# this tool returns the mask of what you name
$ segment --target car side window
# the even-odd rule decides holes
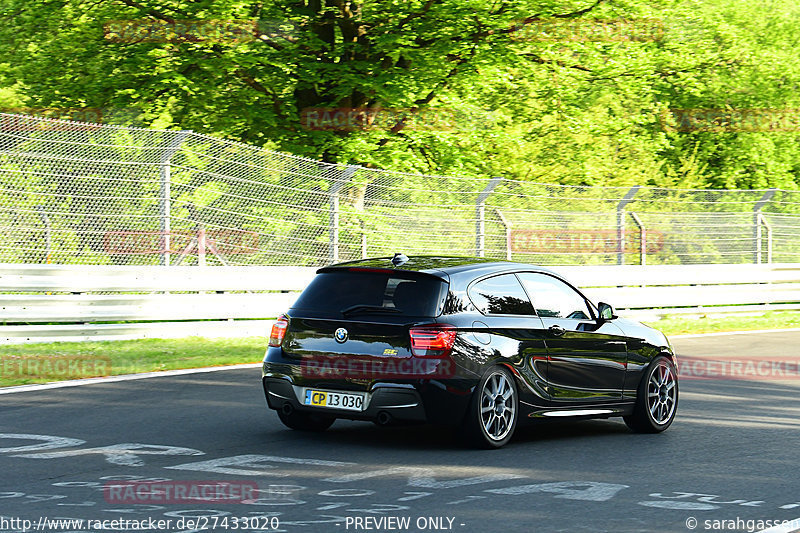
[[[515,275],[507,274],[487,278],[471,286],[469,290],[469,297],[477,309],[482,313],[488,315],[534,315],[535,313],[530,301]]]
[[[530,297],[537,314],[542,317],[559,318],[566,318],[580,320],[586,320],[591,319],[592,315],[586,301],[577,291],[557,278],[545,274],[535,273],[520,273],[518,275],[527,293]]]

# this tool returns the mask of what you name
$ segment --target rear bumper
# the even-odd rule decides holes
[[[310,383],[293,378],[290,374],[277,373],[273,371],[264,374],[262,381],[267,403],[271,409],[280,410],[288,403],[294,410],[303,412],[326,413],[344,419],[377,421],[380,416],[390,415],[392,420],[410,422],[427,422],[445,425],[459,425],[463,419],[470,401],[473,384],[460,381],[456,384],[433,380],[418,380],[414,383],[374,382],[366,389],[365,408],[361,411],[354,411],[331,408],[306,406],[303,402],[306,388],[315,388],[323,390],[339,390],[343,392],[356,392],[351,388],[341,388],[333,386],[329,383]]]
[[[311,407],[306,405],[301,401],[304,396],[306,387],[293,384],[289,378],[263,377],[263,386],[268,405],[271,409],[280,410],[288,403],[293,410],[333,415],[339,418],[358,420],[378,420],[380,413],[385,412],[389,414],[392,420],[415,422],[424,422],[428,419],[421,396],[413,386],[400,384],[377,384],[366,394],[365,403],[365,409],[361,411],[354,411],[322,407]]]

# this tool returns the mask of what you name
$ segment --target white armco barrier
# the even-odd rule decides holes
[[[7,325],[0,326],[0,342],[13,343],[183,337],[188,336],[221,337],[268,336],[272,319],[289,308],[299,293],[312,280],[316,269],[299,267],[191,267],[50,265],[0,264],[0,320]]]
[[[182,337],[187,336],[228,337],[268,335],[270,320],[287,309],[313,277],[316,269],[301,267],[154,267],[0,264],[0,322],[0,342],[12,343]],[[684,313],[721,313],[800,308],[800,264],[757,265],[562,266],[550,268],[581,288],[594,302],[603,301],[613,305],[623,317],[645,318]]]
[[[636,318],[656,318],[667,315],[684,314],[728,313],[788,309],[800,309],[800,264],[772,264],[756,265],[723,265],[583,266],[556,267],[552,268],[582,289],[593,302],[603,301],[621,310],[620,315]]]

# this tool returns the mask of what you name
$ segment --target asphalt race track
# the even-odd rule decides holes
[[[286,430],[265,406],[258,367],[0,395],[0,524],[4,530],[81,531],[135,530],[152,519],[150,530],[185,531],[202,530],[317,532],[373,531],[544,532],[635,532],[738,531],[766,530],[765,520],[790,520],[800,517],[800,463],[797,450],[800,439],[800,376],[733,379],[711,365],[703,367],[703,358],[742,357],[753,363],[800,359],[800,331],[674,339],[679,356],[695,359],[692,374],[716,374],[709,379],[682,379],[678,418],[670,430],[660,435],[632,435],[620,420],[542,423],[521,431],[506,448],[490,452],[465,449],[445,430],[426,426],[381,428],[368,423],[337,421],[327,433],[309,435]],[[164,484],[182,480],[184,487],[226,481],[230,487],[257,492],[243,503],[196,502],[152,503],[146,490],[131,504],[124,492],[146,481]],[[45,521],[60,518],[93,519],[87,524],[58,527]]]

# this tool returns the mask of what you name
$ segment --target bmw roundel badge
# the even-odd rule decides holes
[[[335,340],[339,343],[344,343],[348,338],[348,331],[344,328],[339,328],[335,331],[334,336]]]

